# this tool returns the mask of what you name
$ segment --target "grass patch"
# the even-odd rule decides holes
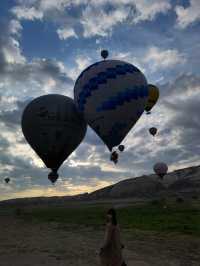
[[[119,220],[123,227],[131,229],[137,229],[150,231],[167,232],[179,232],[189,234],[198,234],[200,237],[200,211],[196,209],[190,208],[187,206],[177,206],[175,203],[174,206],[169,206],[165,209],[163,209],[163,206],[157,206],[147,205],[140,207],[131,207],[119,210]]]
[[[124,207],[117,210],[119,222],[122,228],[127,229],[134,230],[136,229],[148,231],[167,232],[178,232],[188,234],[200,235],[200,208],[190,203],[185,203],[180,204],[175,202],[167,203],[167,208],[163,209],[163,204],[152,205],[152,203],[133,206]],[[21,217],[26,220],[31,220],[35,222],[54,222],[60,224],[60,228],[65,228],[74,226],[93,227],[99,227],[105,224],[105,214],[109,206],[100,204],[88,206],[88,205],[77,206],[73,208],[69,207],[64,208],[58,207],[34,208]]]

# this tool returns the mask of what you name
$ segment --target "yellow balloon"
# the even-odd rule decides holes
[[[148,88],[149,94],[147,102],[145,107],[145,111],[148,112],[151,110],[156,103],[159,97],[159,91],[158,87],[154,86],[156,85],[148,84]]]

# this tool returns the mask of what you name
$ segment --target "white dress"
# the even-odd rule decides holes
[[[118,226],[113,225],[109,223],[108,225],[107,223],[105,235],[104,244],[101,250],[100,255],[100,260],[101,266],[121,266],[123,262],[122,251],[122,246],[120,236],[120,231]]]

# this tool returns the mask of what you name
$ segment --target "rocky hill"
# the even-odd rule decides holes
[[[31,205],[38,206],[36,205],[47,204],[62,205],[69,201],[75,202],[76,201],[106,200],[109,199],[124,199],[128,198],[139,199],[152,199],[160,197],[175,197],[179,196],[184,197],[200,197],[200,166],[196,166],[177,170],[166,175],[163,181],[159,180],[159,179],[155,174],[128,179],[119,182],[115,184],[98,190],[91,193],[86,193],[78,195],[73,196],[57,197],[46,197],[18,199],[14,199],[0,202],[0,206],[3,205],[13,205],[15,206],[20,205],[26,206]]]
[[[162,182],[155,174],[128,179],[121,181],[114,185],[94,192],[88,195],[88,197],[93,199],[116,198],[143,198],[141,199],[150,198],[155,198],[161,196],[180,196],[180,195],[184,197],[189,196],[194,196],[200,195],[200,166],[196,166],[188,168],[181,169],[170,173],[165,176]]]

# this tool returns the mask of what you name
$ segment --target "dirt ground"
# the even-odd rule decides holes
[[[94,266],[99,265],[98,260],[98,251],[103,239],[103,230],[97,231],[93,228],[73,228],[53,223],[44,224],[38,224],[31,222],[27,222],[18,218],[13,218],[9,216],[0,216],[0,226],[1,230],[0,237],[0,266],[38,266],[43,265],[54,266]],[[172,234],[164,235],[152,233],[136,232],[132,233],[123,231],[123,241],[125,245],[124,256],[128,266],[134,266],[196,266],[200,266],[200,238],[189,236],[178,235]]]

